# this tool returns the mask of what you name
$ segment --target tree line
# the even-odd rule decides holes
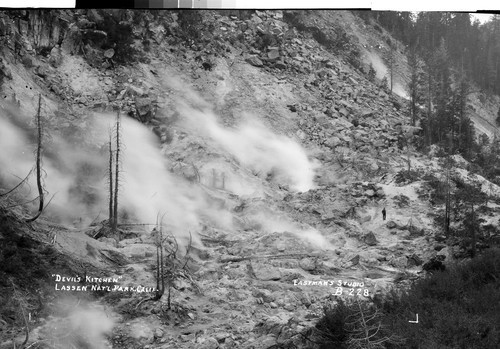
[[[495,16],[488,22],[482,24],[478,21],[472,21],[469,13],[433,12],[422,12],[418,13],[387,11],[382,12],[366,11],[356,11],[355,14],[381,31],[383,26],[393,37],[404,43],[410,72],[407,88],[409,99],[409,114],[413,125],[422,128],[421,137],[415,138],[417,147],[429,150],[432,145],[439,145],[444,154],[460,154],[474,165],[475,171],[500,184],[500,160],[497,155],[499,144],[497,137],[490,139],[484,135],[477,137],[474,126],[467,114],[467,98],[471,93],[479,91],[488,94],[500,94],[500,16]],[[395,45],[394,40],[388,37],[387,43],[392,55]],[[500,109],[498,119],[500,123]]]

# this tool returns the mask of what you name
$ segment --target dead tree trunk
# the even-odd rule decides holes
[[[41,110],[41,93],[39,96],[37,114],[37,124],[38,138],[37,142],[36,163],[36,175],[37,185],[39,196],[39,206],[37,214],[33,217],[25,221],[28,222],[32,222],[36,220],[41,214],[43,210],[44,206],[44,191],[41,178],[42,174],[41,164],[42,142],[42,137],[43,131],[42,133]]]
[[[118,220],[118,203],[119,181],[119,175],[120,153],[120,149],[121,145],[120,138],[120,114],[118,111],[116,122],[116,138],[115,169],[115,173],[114,178],[115,182],[114,187],[113,212],[113,223],[112,228],[115,232],[117,230]]]
[[[109,165],[108,169],[109,173],[109,217],[108,225],[113,226],[114,222],[114,214],[113,207],[114,209],[113,200],[114,191],[113,184],[113,153],[112,146],[111,131],[110,129],[109,150]]]
[[[471,221],[472,244],[471,257],[473,258],[475,257],[477,252],[476,247],[476,242],[477,238],[476,234],[475,220],[474,203],[471,203],[471,213],[472,223]]]

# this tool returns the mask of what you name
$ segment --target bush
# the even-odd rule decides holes
[[[178,13],[178,23],[180,31],[180,36],[184,41],[193,42],[197,42],[201,37],[203,21],[203,17],[200,11],[194,10],[180,10]]]
[[[377,304],[383,310],[385,323],[392,326],[394,332],[407,339],[404,348],[436,347],[443,348],[498,348],[500,343],[500,269],[500,250],[487,250],[482,256],[465,264],[452,267],[442,272],[436,272],[424,279],[415,282],[407,292],[400,294],[393,292]],[[420,328],[399,319],[414,317],[414,313],[419,313]]]
[[[395,179],[395,183],[399,185],[404,185],[412,183],[420,179],[421,175],[422,175],[421,171],[417,170],[411,170],[409,171],[405,170],[401,170],[396,174]]]
[[[324,315],[317,323],[313,332],[318,342],[322,342],[321,349],[331,348],[335,347],[340,349],[348,347],[345,344],[348,339],[348,333],[345,329],[346,319],[352,312],[349,306],[341,300],[334,306],[324,308]]]
[[[102,21],[97,23],[96,29],[99,31],[105,32],[108,36],[97,35],[85,37],[85,40],[90,42],[99,47],[106,50],[112,47],[115,51],[113,58],[117,63],[122,64],[134,61],[136,58],[137,50],[131,46],[134,42],[134,39],[131,25],[127,23],[121,22],[116,18],[110,14],[104,12]],[[88,32],[91,33],[99,33],[97,32]]]
[[[391,291],[384,295],[374,297],[373,304],[352,302],[346,303],[341,301],[334,307],[325,308],[324,316],[319,320],[312,332],[314,341],[319,342],[319,348],[451,348],[500,348],[500,249],[491,249],[475,259],[463,264],[453,266],[444,271],[437,271],[430,275],[413,283],[407,291]],[[371,343],[355,341],[357,332],[364,327],[373,328],[373,325],[380,325],[380,330],[370,339],[374,341],[385,339],[383,345],[377,346]],[[367,327],[359,321],[361,312],[364,319],[371,319],[371,324],[366,321]],[[419,325],[407,321],[415,320],[415,313],[419,313]]]
[[[397,195],[393,198],[396,204],[399,208],[408,207],[410,203],[410,199],[406,195],[400,194],[401,195]]]

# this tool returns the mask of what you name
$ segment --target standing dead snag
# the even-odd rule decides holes
[[[108,166],[109,196],[109,218],[108,223],[114,233],[118,232],[118,191],[119,185],[120,163],[120,152],[121,146],[120,129],[121,131],[120,122],[120,111],[117,115],[115,127],[115,146],[116,148],[113,152],[113,144],[111,135],[112,131],[110,131],[109,142],[109,162]]]
[[[113,197],[114,193],[113,186],[113,159],[112,140],[111,131],[110,129],[109,138],[109,163],[108,170],[109,192],[109,226],[112,226],[114,220],[113,207],[114,207],[113,202]]]
[[[42,133],[41,110],[41,93],[39,96],[37,114],[37,131],[38,135],[36,157],[36,175],[37,185],[39,196],[39,208],[37,214],[33,217],[25,221],[28,222],[32,222],[36,220],[41,214],[43,210],[44,206],[44,190],[41,177],[42,173],[41,165],[42,147],[42,137],[43,131]]]
[[[114,187],[113,216],[114,219],[113,224],[113,230],[116,231],[118,222],[118,198],[119,176],[120,152],[121,143],[120,138],[120,113],[119,110],[117,114],[116,125],[116,145],[115,168],[115,177],[114,175],[115,183]]]
[[[157,220],[156,227],[154,228],[152,233],[155,244],[157,248],[157,271],[156,275],[157,287],[156,291],[155,300],[159,300],[164,293],[165,287],[164,275],[163,242],[163,232],[162,227],[163,217],[158,225],[158,217]]]

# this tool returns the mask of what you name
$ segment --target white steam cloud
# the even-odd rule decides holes
[[[262,229],[270,233],[279,232],[288,232],[293,234],[303,240],[308,242],[316,248],[323,250],[334,250],[334,246],[317,230],[312,227],[304,225],[301,225],[286,218],[280,217],[270,212],[260,212],[252,215],[252,219],[259,222],[262,226]]]
[[[154,135],[143,125],[136,121],[127,117],[121,117],[121,166],[119,196],[119,210],[129,218],[144,223],[156,223],[157,215],[164,216],[164,222],[176,236],[186,236],[200,229],[202,222],[229,228],[232,221],[229,213],[219,209],[200,188],[169,172],[166,167],[167,161],[162,155]],[[55,194],[45,214],[66,223],[81,219],[83,223],[90,223],[100,212],[102,219],[107,217],[108,198],[107,179],[109,131],[115,120],[115,115],[99,114],[86,118],[79,131],[83,137],[73,137],[47,125],[43,156],[44,182],[49,198]],[[0,193],[8,190],[20,181],[34,167],[35,159],[33,152],[36,147],[36,135],[31,126],[19,115],[17,110],[0,110]],[[17,192],[25,202],[38,196],[35,182],[35,176],[30,176],[30,187]],[[31,208],[35,213],[37,200]]]
[[[106,337],[107,335],[111,334],[116,322],[115,314],[107,314],[101,306],[89,305],[74,305],[74,300],[68,299],[63,299],[56,303],[54,310],[60,312],[58,317],[53,317],[41,327],[36,328],[30,337],[34,340],[46,341],[50,343],[52,348],[81,348],[106,349],[110,347]]]
[[[279,183],[289,184],[293,190],[302,192],[313,188],[316,164],[309,160],[306,152],[300,145],[290,138],[274,133],[257,120],[247,115],[245,122],[233,129],[225,128],[217,123],[216,117],[210,112],[197,110],[183,105],[180,109],[181,113],[185,118],[184,122],[185,126],[206,137],[210,138],[244,165],[256,172],[273,176],[274,180]]]
[[[199,187],[177,177],[167,170],[167,161],[160,151],[154,134],[137,121],[129,118],[122,118],[121,137],[123,144],[121,162],[121,167],[123,171],[121,175],[122,183],[119,189],[120,197],[123,202],[124,208],[142,222],[155,223],[158,215],[165,216],[164,221],[177,232],[182,233],[194,232],[200,228],[201,217],[211,217],[214,224],[226,227],[230,225],[231,220],[228,213],[219,212],[210,204],[210,200],[204,194]],[[98,122],[100,129],[107,129],[110,124],[114,123],[114,116],[106,115],[99,115]],[[109,136],[105,133],[100,136],[104,139]]]

